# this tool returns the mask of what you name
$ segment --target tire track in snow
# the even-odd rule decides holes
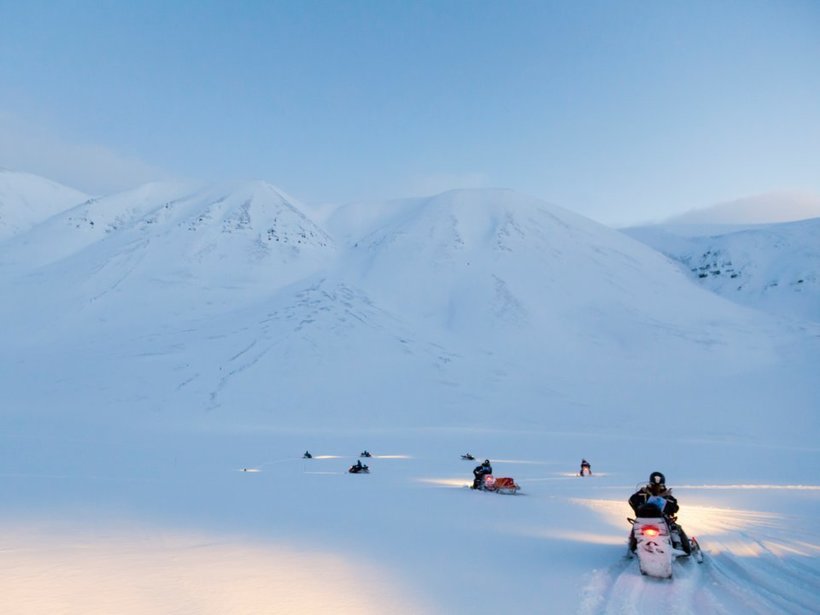
[[[584,589],[578,612],[582,615],[635,615],[654,612],[687,614],[692,613],[753,614],[766,615],[780,613],[796,615],[818,613],[818,570],[792,557],[779,557],[778,551],[800,556],[811,555],[798,550],[799,545],[791,545],[767,538],[754,538],[743,532],[729,534],[725,539],[709,540],[716,554],[707,556],[703,564],[682,558],[675,562],[672,580],[651,579],[640,574],[636,559],[625,558],[602,571],[595,571]]]
[[[776,556],[762,541],[742,533],[738,535],[751,551],[749,556],[737,556],[728,548],[710,558],[709,576],[713,584],[726,592],[736,601],[743,604],[745,612],[765,614],[772,613],[806,614],[819,613],[817,573],[807,567]]]
[[[693,613],[728,614],[735,611],[726,608],[714,594],[703,570],[704,564],[699,565],[695,561],[682,558],[674,563],[674,571],[672,580],[655,579],[641,575],[636,557],[625,557],[605,570],[595,571],[583,591],[581,603],[578,611],[579,615],[638,615],[657,612],[684,615]]]
[[[593,572],[590,580],[584,588],[582,592],[582,600],[578,612],[579,615],[595,615],[604,612],[604,607],[608,602],[615,583],[620,575],[633,562],[628,557],[624,556],[620,561],[603,570],[596,570]]]

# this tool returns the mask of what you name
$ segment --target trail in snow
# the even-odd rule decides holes
[[[772,613],[807,614],[818,612],[818,589],[820,585],[820,570],[802,562],[818,558],[820,546],[790,536],[790,519],[785,515],[707,507],[693,507],[695,514],[689,530],[696,529],[705,554],[703,565],[689,558],[680,558],[674,563],[672,580],[651,579],[641,575],[635,558],[625,557],[606,569],[593,572],[583,590],[579,613],[586,615],[617,615],[655,612],[674,613],[751,613],[763,615]]]

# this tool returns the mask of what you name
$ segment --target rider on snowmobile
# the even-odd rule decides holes
[[[628,501],[637,517],[655,517],[661,515],[667,520],[673,540],[673,546],[690,554],[690,546],[688,538],[681,527],[677,524],[675,516],[679,509],[678,501],[672,494],[671,488],[667,488],[664,475],[657,471],[650,474],[648,483],[631,496]]]
[[[649,482],[641,488],[629,498],[629,503],[635,513],[638,514],[638,510],[648,505],[656,507],[663,515],[673,515],[678,511],[679,507],[676,499],[672,494],[671,489],[668,489],[665,484],[665,476],[660,472],[652,472],[649,478]]]
[[[472,486],[473,489],[477,489],[481,487],[483,480],[484,476],[491,475],[493,471],[489,460],[485,459],[482,464],[478,466],[473,470],[474,478],[474,482]]]

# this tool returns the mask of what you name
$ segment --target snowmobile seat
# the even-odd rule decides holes
[[[638,507],[636,511],[636,517],[641,518],[662,518],[663,516],[661,510],[655,504],[645,503]]]

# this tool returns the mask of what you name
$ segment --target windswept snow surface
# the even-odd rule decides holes
[[[9,496],[2,512],[4,547],[0,552],[0,612],[93,613],[191,612],[214,613],[495,613],[816,612],[820,597],[817,416],[820,327],[811,321],[785,319],[728,301],[699,286],[675,263],[638,241],[556,207],[506,190],[455,191],[429,198],[344,206],[319,225],[297,201],[266,183],[212,187],[155,184],[79,204],[0,244],[0,390],[3,396],[0,484]],[[653,469],[665,472],[682,504],[681,523],[704,546],[705,563],[677,561],[671,583],[643,578],[625,553],[627,497]],[[508,497],[468,489],[473,463],[459,460],[466,451],[493,461],[497,476],[513,476],[524,494]],[[345,470],[365,447],[372,452],[369,475],[350,475]],[[593,478],[575,476],[581,456],[592,461]]]

